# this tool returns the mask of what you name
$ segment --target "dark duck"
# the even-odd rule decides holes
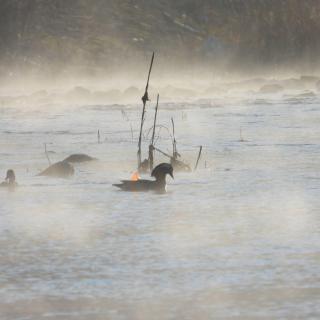
[[[5,181],[0,184],[0,187],[13,188],[17,186],[15,174],[13,170],[11,168],[9,171],[8,169],[6,176]]]
[[[162,163],[155,167],[150,175],[156,179],[154,180],[146,180],[142,179],[134,180],[122,180],[120,184],[116,184],[112,185],[119,188],[124,191],[129,191],[136,192],[147,191],[166,192],[166,175],[169,174],[173,179],[173,168],[171,164],[167,163]]]
[[[74,167],[67,162],[63,161],[60,162],[58,162],[51,165],[46,169],[37,175],[40,176],[46,176],[60,178],[66,178],[70,177],[74,175]]]
[[[73,163],[79,163],[91,161],[97,160],[97,159],[85,154],[72,154],[63,160],[64,162]]]

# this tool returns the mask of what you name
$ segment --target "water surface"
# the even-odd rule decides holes
[[[37,107],[0,108],[0,171],[3,176],[9,167],[15,169],[20,187],[14,192],[0,191],[0,319],[270,319],[314,319],[320,317],[320,215],[320,125],[319,98],[290,101],[283,99],[258,99],[251,97],[230,102],[198,101],[183,103],[165,103],[159,106],[159,123],[170,128],[170,118],[175,117],[178,148],[185,160],[194,165],[199,145],[205,146],[199,169],[193,173],[175,173],[175,180],[168,179],[168,193],[164,195],[120,192],[111,185],[130,176],[136,164],[137,129],[141,105]],[[47,164],[43,143],[47,143],[51,161],[58,161],[73,153],[85,153],[99,158],[99,162],[77,165],[74,178],[66,180],[35,177]],[[165,151],[171,153],[171,140],[166,128],[162,128],[156,145]],[[148,131],[152,124],[153,104],[148,109],[144,144],[146,151]],[[97,143],[97,129],[100,129],[102,143]],[[240,127],[244,141],[240,141]],[[157,155],[157,161],[166,160]]]

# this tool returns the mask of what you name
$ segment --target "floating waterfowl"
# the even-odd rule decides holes
[[[11,169],[10,168],[7,172],[6,176],[5,181],[0,184],[0,187],[13,188],[17,186],[15,174],[13,170]]]
[[[97,160],[97,159],[85,154],[73,154],[63,160],[63,162],[74,163],[79,163],[91,161]]]
[[[45,176],[61,178],[67,178],[74,175],[74,169],[72,165],[65,161],[60,161],[62,162],[58,162],[50,166],[46,169],[37,175],[40,176]]]
[[[151,174],[151,176],[155,178],[155,180],[146,180],[142,179],[134,180],[122,180],[120,184],[113,184],[113,186],[117,187],[124,191],[149,191],[166,192],[166,175],[169,174],[173,179],[173,168],[171,164],[167,163],[162,163],[155,167]]]

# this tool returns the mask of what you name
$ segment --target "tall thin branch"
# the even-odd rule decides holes
[[[154,52],[153,52],[150,65],[149,70],[145,92],[142,98],[143,106],[141,118],[140,129],[138,144],[138,150],[137,154],[138,162],[138,168],[140,167],[141,163],[141,148],[142,136],[143,126],[145,119],[145,114],[146,104],[149,99],[148,94],[149,82],[152,68],[154,59]]]

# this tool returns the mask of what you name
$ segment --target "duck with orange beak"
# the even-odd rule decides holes
[[[155,178],[155,180],[147,180],[143,179],[133,180],[122,180],[120,184],[113,184],[113,186],[117,187],[124,191],[139,192],[147,191],[166,192],[166,175],[169,174],[174,179],[173,172],[173,168],[171,164],[167,163],[161,163],[152,170],[151,176]]]

